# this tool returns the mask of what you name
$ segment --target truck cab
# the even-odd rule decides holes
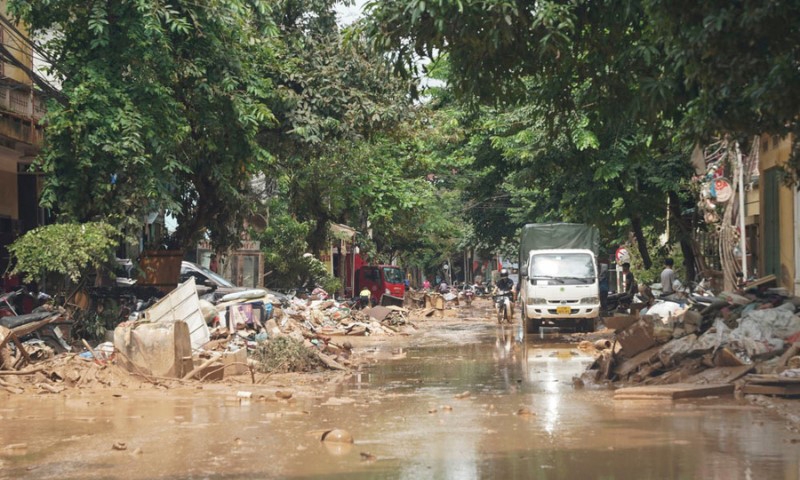
[[[397,304],[402,305],[405,293],[405,287],[403,273],[399,267],[391,265],[371,265],[369,266],[363,266],[357,270],[356,279],[356,292],[360,291],[364,288],[370,289],[372,301],[376,304],[382,305],[391,304]]]
[[[570,249],[566,250],[549,250],[531,251],[525,283],[520,289],[523,305],[523,314],[528,323],[528,331],[538,331],[540,326],[566,326],[581,330],[593,329],[595,319],[599,316],[600,308],[598,279],[594,254],[591,250]]]
[[[520,297],[522,304],[522,319],[529,333],[536,333],[543,327],[569,328],[578,331],[593,331],[600,312],[599,283],[596,256],[599,242],[596,228],[587,225],[586,224],[528,224],[523,228],[520,255]]]

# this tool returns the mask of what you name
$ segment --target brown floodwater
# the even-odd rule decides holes
[[[783,419],[732,398],[671,402],[615,401],[608,389],[574,386],[572,381],[592,360],[570,345],[549,344],[539,338],[520,341],[520,332],[512,328],[499,329],[485,321],[454,325],[419,339],[411,349],[383,352],[387,358],[335,383],[314,384],[313,376],[302,385],[209,385],[201,389],[81,392],[76,391],[53,395],[0,396],[0,479],[237,479],[241,478],[422,479],[534,478],[547,479],[800,479],[800,436],[787,429]],[[346,429],[354,438],[354,444],[320,443],[321,432],[334,428]],[[275,399],[275,389],[295,392],[290,401]]]

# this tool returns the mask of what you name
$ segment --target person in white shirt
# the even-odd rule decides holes
[[[672,268],[674,264],[674,260],[671,258],[666,258],[664,264],[665,262],[665,267],[662,271],[660,275],[662,288],[662,297],[670,295],[674,293],[673,285],[675,281],[675,273]]]

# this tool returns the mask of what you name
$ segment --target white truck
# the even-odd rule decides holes
[[[593,331],[600,312],[600,301],[596,255],[599,250],[599,234],[596,227],[571,223],[528,224],[523,227],[520,240],[520,294],[522,305],[522,320],[529,334],[539,332],[541,327],[569,328],[578,331]]]

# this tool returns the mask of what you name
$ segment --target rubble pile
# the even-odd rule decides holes
[[[743,394],[800,395],[800,316],[798,312],[800,297],[790,297],[784,289],[768,289],[740,294],[727,292],[705,299],[681,297],[657,301],[633,315],[621,315],[605,318],[606,326],[617,333],[612,348],[604,349],[584,376],[586,380],[619,382],[643,386],[684,384],[697,385],[731,385],[735,383]]]
[[[258,289],[227,295],[215,302],[199,299],[193,277],[146,309],[133,315],[113,329],[113,340],[92,347],[83,340],[82,352],[57,355],[34,342],[22,343],[18,340],[26,331],[0,330],[0,389],[20,393],[37,385],[55,393],[63,388],[125,384],[124,377],[159,386],[190,380],[212,381],[249,373],[254,383],[256,371],[268,373],[325,369],[347,370],[354,364],[353,347],[347,337],[406,334],[416,330],[408,319],[409,310],[394,306],[378,306],[361,310],[352,310],[350,304],[329,299],[323,291],[306,299],[290,298]],[[48,323],[61,317],[43,315]]]

